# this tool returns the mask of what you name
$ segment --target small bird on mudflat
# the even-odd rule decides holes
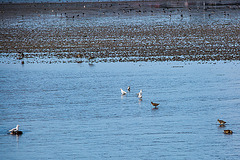
[[[120,88],[122,95],[125,95],[127,92],[124,91]]]
[[[156,103],[151,102],[151,103],[155,108],[152,109],[159,109],[156,107],[160,104]]]
[[[20,60],[24,58],[24,56],[23,52],[18,52],[17,60],[18,59]]]
[[[234,132],[231,130],[224,130],[224,134],[232,134]]]
[[[222,125],[226,123],[225,121],[221,120],[218,119],[217,121]]]

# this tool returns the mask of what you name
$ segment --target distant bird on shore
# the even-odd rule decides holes
[[[224,130],[224,134],[232,134],[234,132],[231,130]]]
[[[23,52],[18,52],[17,60],[18,59],[20,60],[24,58],[24,56]]]
[[[226,122],[222,120],[218,120],[220,119],[216,120],[222,125],[224,125]]]
[[[19,131],[19,127],[21,126],[17,125],[16,128],[11,128],[13,129],[9,130],[10,134],[17,135],[21,135],[22,133],[22,131]]]
[[[127,92],[124,91],[120,88],[122,95],[125,95]]]
[[[160,104],[151,102],[151,104],[155,107],[152,109],[159,109],[156,107]]]

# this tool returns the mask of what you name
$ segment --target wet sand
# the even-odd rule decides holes
[[[240,7],[238,1],[211,1],[211,3],[207,3],[200,1],[169,1],[161,0],[163,1],[131,2],[95,2],[63,3],[42,3],[20,4],[0,4],[0,18],[1,22],[0,33],[0,63],[75,63],[88,62],[149,61],[199,61],[240,60],[240,11]]]

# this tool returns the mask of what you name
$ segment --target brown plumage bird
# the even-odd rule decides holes
[[[160,104],[156,103],[151,102],[151,103],[154,107],[154,109],[159,109],[156,107]]]
[[[224,130],[224,134],[232,134],[233,132],[234,131],[228,130]]]
[[[217,121],[222,125],[226,123],[225,121],[221,120],[218,119]]]

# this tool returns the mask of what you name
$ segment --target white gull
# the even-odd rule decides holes
[[[124,91],[120,88],[122,95],[125,95],[127,92]]]
[[[17,124],[16,128],[11,128],[13,129],[9,130],[9,132],[13,132],[18,131],[20,126],[18,125]]]
[[[138,94],[137,93],[138,97],[138,98],[142,98],[142,88]]]

